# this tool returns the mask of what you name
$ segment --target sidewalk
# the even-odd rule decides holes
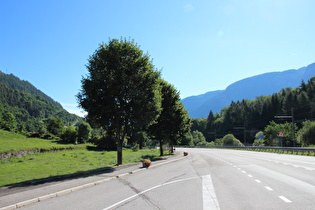
[[[50,180],[46,182],[42,183],[35,183],[31,185],[25,186],[14,187],[0,188],[0,210],[15,209],[27,205],[65,194],[82,189],[106,182],[116,178],[135,173],[148,169],[142,167],[142,162],[137,163],[114,167],[107,171],[100,173],[87,175],[83,175],[78,177],[68,177],[64,179],[60,180]],[[153,161],[150,168],[158,166],[164,164],[185,158],[178,152],[177,154],[162,158],[161,160]]]

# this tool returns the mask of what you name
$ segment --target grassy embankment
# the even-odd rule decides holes
[[[23,157],[14,157],[0,160],[0,187],[13,184],[50,177],[52,177],[78,173],[115,166],[116,162],[116,151],[99,151],[87,150],[85,146],[93,146],[90,144],[77,145],[73,144],[61,144],[52,140],[46,140],[34,138],[28,138],[22,135],[0,130],[0,152],[17,151],[21,150],[40,149],[40,148],[47,149],[72,147],[76,147],[79,149],[57,151],[53,152],[39,153],[27,155]],[[140,150],[135,152],[131,150],[127,149],[123,151],[123,164],[139,162],[143,158],[148,158],[152,159],[159,157],[159,151],[155,149],[148,149]]]

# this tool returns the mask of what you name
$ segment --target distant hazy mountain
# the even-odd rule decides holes
[[[231,102],[239,100],[248,99],[252,100],[259,96],[264,95],[271,95],[274,93],[279,92],[282,88],[289,87],[294,88],[299,87],[303,79],[306,83],[311,77],[315,76],[315,63],[314,63],[296,70],[295,69],[279,72],[275,72],[267,73],[247,78],[236,82],[230,85],[224,90],[210,91],[204,94],[196,96],[192,96],[185,98],[181,101],[185,107],[188,111],[190,117],[197,118],[207,117],[211,109],[213,113],[220,112],[223,107],[229,106]]]

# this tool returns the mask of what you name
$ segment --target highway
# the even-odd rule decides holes
[[[176,161],[130,174],[90,187],[26,206],[22,209],[97,209],[174,209],[220,209],[224,210],[239,209],[278,209],[315,209],[315,157],[314,157],[234,150],[214,149],[182,149],[176,149],[177,154],[187,150],[189,155]]]

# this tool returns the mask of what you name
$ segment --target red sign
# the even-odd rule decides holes
[[[284,137],[284,135],[281,131],[278,135],[278,137]]]

